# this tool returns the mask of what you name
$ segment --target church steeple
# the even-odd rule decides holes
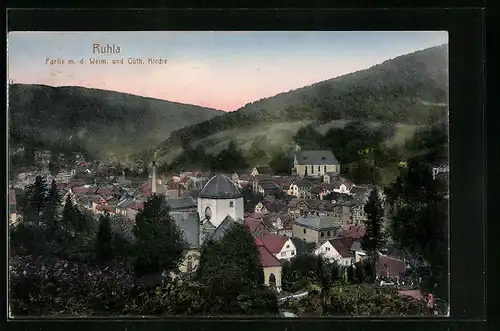
[[[156,187],[156,161],[153,161],[152,164],[152,177],[151,182],[152,180],[151,188],[152,194],[155,194],[157,192]]]

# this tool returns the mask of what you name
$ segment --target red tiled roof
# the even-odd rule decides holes
[[[329,240],[329,241],[338,253],[344,258],[351,257],[353,256],[353,252],[351,250],[352,244],[354,243],[354,239],[351,237],[340,237],[333,239]]]
[[[270,253],[266,247],[259,238],[254,239],[259,252],[260,261],[262,267],[274,267],[281,266],[281,262],[272,254]]]
[[[116,189],[112,188],[98,188],[96,192],[97,194],[108,195],[112,193]]]
[[[266,212],[254,212],[249,215],[249,218],[260,219],[262,219],[268,215]]]
[[[15,205],[16,203],[16,194],[14,190],[10,190],[9,193],[9,205]]]
[[[95,187],[72,187],[71,189],[74,195],[75,194],[84,194],[95,193],[96,189]]]
[[[144,209],[144,205],[143,202],[137,201],[135,201],[135,202],[129,205],[128,208],[130,209],[137,210],[139,211]]]
[[[245,174],[244,174],[240,176],[239,175],[239,179],[240,181],[244,181],[248,182],[250,180],[250,176]]]
[[[111,213],[114,213],[116,211],[114,207],[106,205],[99,205],[95,208],[99,211],[107,211]]]
[[[267,234],[263,235],[258,237],[258,238],[265,246],[270,252],[275,254],[279,253],[285,244],[288,240],[288,237],[280,235],[272,234]]]
[[[343,228],[340,234],[340,235],[344,237],[351,237],[355,239],[359,239],[363,237],[364,236],[366,232],[364,227],[362,226],[350,226],[347,228]]]
[[[252,218],[246,218],[244,221],[244,225],[247,226],[251,233],[254,233],[257,229],[260,224],[263,224],[261,220]]]
[[[59,189],[63,189],[68,188],[66,187],[70,185],[66,183],[62,183],[58,182],[57,181],[56,186]]]
[[[392,277],[399,276],[405,272],[406,268],[405,261],[395,258],[379,254],[379,257],[376,266],[377,275],[381,276]]]

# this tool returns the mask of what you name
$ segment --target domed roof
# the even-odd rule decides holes
[[[242,194],[236,186],[232,181],[232,180],[225,176],[220,174],[219,174],[212,177],[206,184],[203,188],[198,195],[199,198],[222,199],[233,199],[237,198],[242,197]]]

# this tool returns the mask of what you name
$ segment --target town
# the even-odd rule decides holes
[[[29,202],[18,206],[18,201],[38,181],[43,180],[49,191],[52,184],[57,188],[62,207],[70,201],[77,208],[88,215],[97,224],[105,217],[113,220],[111,226],[113,232],[120,232],[123,238],[133,238],[137,218],[151,199],[158,197],[166,203],[170,217],[180,231],[184,244],[178,265],[170,270],[168,277],[179,280],[193,278],[202,266],[204,249],[208,242],[220,242],[236,224],[244,226],[252,236],[259,255],[260,266],[263,272],[263,284],[274,292],[282,311],[293,302],[295,307],[289,308],[287,314],[294,315],[303,298],[313,291],[307,281],[292,283],[290,273],[296,261],[309,258],[313,261],[322,260],[337,267],[338,281],[343,285],[368,282],[371,287],[387,290],[406,300],[418,303],[433,314],[446,313],[446,304],[437,305],[440,301],[431,294],[426,295],[418,288],[423,278],[412,273],[411,261],[388,240],[367,250],[365,246],[388,226],[384,188],[373,185],[360,185],[342,177],[342,166],[330,150],[303,150],[296,145],[289,176],[275,175],[269,166],[256,166],[233,173],[219,173],[196,169],[187,169],[181,172],[168,174],[159,173],[155,161],[140,173],[132,174],[131,169],[121,169],[118,162],[88,161],[80,153],[75,153],[74,162],[56,172],[48,170],[52,156],[50,151],[36,151],[34,167],[19,170],[17,176],[11,180],[9,195],[10,225],[13,230],[27,220]],[[364,261],[374,259],[373,278],[367,277]],[[374,223],[372,208],[381,210],[378,216],[379,225]],[[419,313],[408,311],[408,315]],[[64,154],[58,157],[64,161]]]

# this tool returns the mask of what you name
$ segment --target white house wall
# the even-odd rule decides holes
[[[281,260],[289,260],[294,257],[296,256],[297,252],[296,248],[292,241],[289,238],[284,245],[281,251],[277,254],[276,255],[277,258]],[[288,249],[287,247],[288,245]]]
[[[212,214],[210,221],[215,227],[221,224],[224,219],[229,215],[235,220],[244,220],[244,213],[243,198],[233,199],[212,199],[198,198],[198,212],[203,220],[205,217],[205,211],[207,207],[210,207]],[[231,202],[233,202],[233,207],[229,207]]]

